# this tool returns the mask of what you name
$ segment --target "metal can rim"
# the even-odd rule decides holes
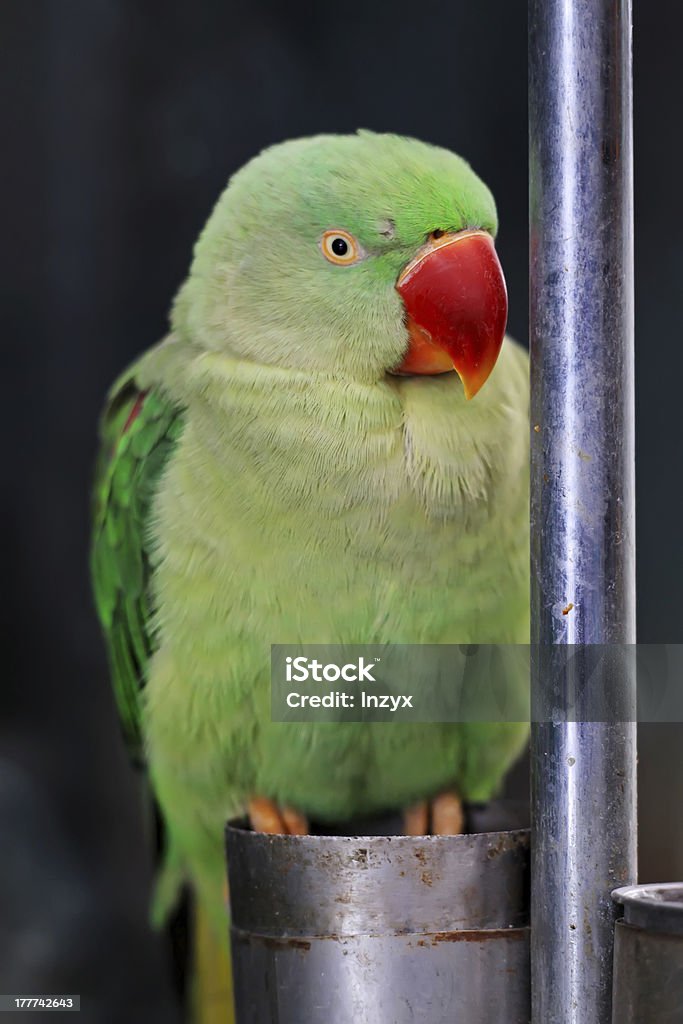
[[[614,890],[612,894],[613,900],[624,907],[624,922],[629,925],[653,931],[675,934],[683,934],[683,882],[670,882],[668,883],[651,883],[625,886]]]

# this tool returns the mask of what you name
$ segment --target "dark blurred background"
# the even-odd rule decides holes
[[[2,447],[5,661],[0,740],[0,992],[80,992],[86,1002],[83,1021],[175,1021],[166,951],[146,927],[151,860],[143,829],[142,801],[119,736],[87,575],[89,484],[96,443],[96,421],[106,387],[126,362],[165,333],[170,300],[186,271],[194,238],[230,174],[262,147],[287,137],[323,131],[395,130],[452,148],[466,156],[497,195],[501,223],[499,250],[510,288],[510,331],[524,340],[527,323],[526,7],[523,0],[317,3],[213,0],[6,0],[0,7],[3,130],[0,169],[4,202],[2,291],[3,411],[8,415]],[[680,111],[683,77],[679,52],[683,9],[671,0],[635,4],[636,111],[638,516],[639,639],[643,642],[683,641],[683,546],[681,542],[681,379],[683,339],[683,268]],[[675,725],[641,729],[641,874],[643,880],[683,878],[683,731]],[[524,793],[524,767],[513,778],[511,790]]]

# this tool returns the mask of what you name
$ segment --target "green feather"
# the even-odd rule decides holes
[[[113,683],[125,736],[132,755],[138,761],[142,760],[144,743],[141,721],[141,691],[145,681],[152,646],[150,641],[151,615],[148,522],[151,503],[163,469],[176,441],[168,441],[172,431],[176,440],[182,434],[182,415],[177,405],[160,394],[148,393],[137,418],[124,430],[140,394],[133,369],[112,393],[101,423],[101,452],[96,473],[94,526],[91,554],[91,567],[96,604],[108,647]]]

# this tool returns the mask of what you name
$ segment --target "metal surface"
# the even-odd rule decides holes
[[[535,644],[612,644],[635,642],[634,557],[632,184],[630,4],[625,0],[529,0],[529,42],[531,258],[530,331],[532,363],[532,638]],[[538,724],[532,728],[532,1003],[534,1024],[607,1024],[611,1019],[612,953],[615,912],[609,891],[636,878],[635,725],[582,722],[581,708],[588,703],[587,673],[579,657],[568,671],[563,658],[542,673],[536,658],[532,675],[532,698],[543,694],[558,711],[555,724]],[[605,677],[628,719],[634,696],[634,680]],[[569,699],[575,706],[574,722],[560,721]]]
[[[380,1021],[407,1024],[420,1020],[435,1024],[527,1024],[529,1015],[528,833],[523,831],[447,837],[364,836],[268,836],[230,825],[226,831],[231,899],[233,971],[238,1024],[376,1024]]]
[[[623,907],[623,919],[624,923],[652,931],[683,935],[683,883],[664,883],[660,884],[647,884],[623,887],[615,890],[612,894],[612,898]]]
[[[612,894],[615,901],[623,906],[624,919],[617,922],[615,933],[613,1002],[613,1024],[680,1024],[683,1020],[683,883],[621,887]]]

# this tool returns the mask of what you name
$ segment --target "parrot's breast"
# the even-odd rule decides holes
[[[237,807],[252,790],[287,800],[318,816],[332,817],[401,803],[449,782],[462,751],[462,726],[277,725],[270,721],[270,643],[415,643],[526,642],[528,638],[528,438],[525,359],[509,342],[490,381],[474,401],[466,404],[458,378],[389,379],[371,387],[294,375],[265,368],[202,364],[183,436],[157,496],[154,523],[158,557],[155,579],[161,645],[148,684],[150,735],[162,748],[177,731],[179,718],[189,723],[186,738],[202,766],[211,749],[213,784],[223,777]]]

